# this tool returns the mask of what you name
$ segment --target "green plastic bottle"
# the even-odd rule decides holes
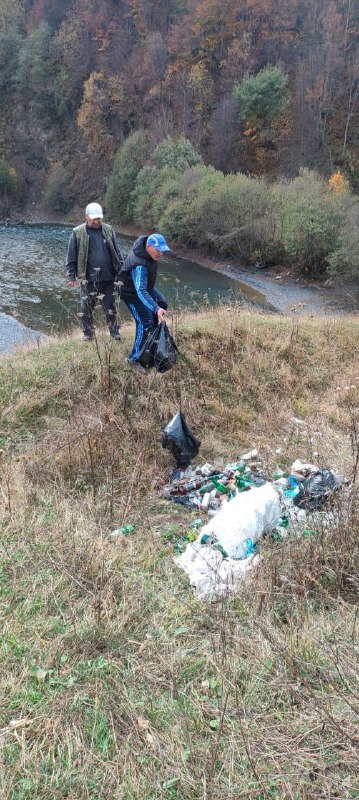
[[[229,492],[228,491],[225,485],[219,480],[212,478],[212,483],[213,481],[214,486],[217,490],[218,491],[223,494],[227,494]]]
[[[120,532],[126,536],[132,534],[134,530],[134,526],[130,524],[125,524],[120,528]]]

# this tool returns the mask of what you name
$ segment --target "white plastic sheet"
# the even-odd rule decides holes
[[[235,560],[240,551],[240,544],[249,537],[254,542],[258,541],[266,530],[270,530],[280,521],[281,511],[278,493],[269,482],[260,487],[255,487],[246,492],[240,494],[227,503],[222,508],[201,530],[195,542],[188,545],[184,553],[174,559],[176,564],[182,568],[189,577],[191,586],[198,599],[214,599],[236,590],[240,581],[259,560],[259,556],[254,554],[245,559]],[[230,557],[225,559],[222,554],[211,545],[202,545],[201,541],[203,534],[213,534]]]
[[[201,546],[200,537],[192,544],[188,544],[186,550],[180,556],[176,556],[174,560],[176,564],[184,570],[188,576],[192,590],[199,600],[209,600],[218,598],[236,590],[240,581],[259,560],[259,556],[252,554],[246,559],[240,560],[224,559],[221,553],[210,546]]]
[[[201,530],[201,536],[205,534],[214,534],[221,545],[231,558],[239,558],[241,554],[239,545],[248,537],[255,543],[259,540],[265,531],[270,530],[279,522],[281,515],[279,496],[272,484],[268,482],[260,487],[254,487],[248,491],[241,493],[224,505],[221,509]]]

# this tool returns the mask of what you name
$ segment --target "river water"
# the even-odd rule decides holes
[[[40,224],[32,225],[0,226],[0,261],[1,269],[0,292],[0,352],[9,352],[16,347],[45,336],[71,330],[79,326],[79,314],[78,291],[67,287],[65,265],[68,241],[72,228],[68,226]],[[157,284],[158,288],[168,300],[171,310],[191,309],[195,310],[222,302],[250,303],[256,305],[265,305],[263,297],[260,293],[224,274],[208,269],[188,260],[176,257],[173,253],[163,256],[159,265]],[[119,234],[118,239],[124,256],[133,244],[133,239]],[[121,301],[119,307],[121,319],[127,319],[129,315],[125,306]],[[103,324],[104,318],[101,310],[98,317],[99,323]]]

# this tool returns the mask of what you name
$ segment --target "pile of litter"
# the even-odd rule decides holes
[[[251,450],[234,463],[227,464],[223,470],[216,470],[214,465],[207,463],[200,467],[189,467],[185,470],[176,469],[172,477],[172,481],[163,488],[163,496],[168,500],[197,510],[207,521],[202,524],[202,519],[195,520],[194,541],[185,541],[177,546],[176,564],[188,574],[193,591],[199,599],[214,599],[237,589],[240,580],[259,560],[257,543],[267,532],[275,538],[287,536],[290,530],[306,533],[307,512],[321,511],[331,495],[342,487],[343,481],[332,471],[296,460],[288,473],[278,469],[269,480],[264,473],[257,450]]]

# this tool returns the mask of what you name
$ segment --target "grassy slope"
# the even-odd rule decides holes
[[[225,603],[203,604],[192,598],[185,576],[172,564],[173,542],[186,531],[193,514],[162,501],[157,486],[174,465],[171,456],[160,447],[160,430],[182,403],[191,427],[202,440],[199,462],[231,459],[257,445],[268,472],[299,457],[351,474],[353,466],[352,442],[357,435],[358,320],[291,320],[223,309],[175,321],[175,336],[184,355],[176,372],[140,378],[124,366],[125,347],[110,345],[104,333],[90,347],[76,337],[3,359],[0,371],[2,465],[0,563],[1,652],[0,729],[0,796],[6,800],[153,800],[236,800],[240,798],[358,798],[358,622],[356,614],[358,560],[356,504],[341,503],[331,529],[318,530],[317,536],[264,544],[265,556],[256,575]],[[127,521],[135,524],[134,536],[110,542],[107,533]],[[127,328],[125,346],[132,340],[133,328]]]

